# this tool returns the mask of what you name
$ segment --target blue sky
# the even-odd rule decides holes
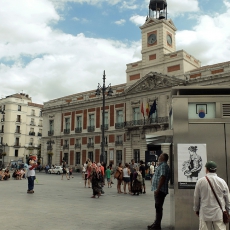
[[[139,28],[144,22],[148,11],[148,0],[50,0],[0,0],[1,7],[0,12],[0,71],[1,97],[23,91],[32,96],[34,102],[41,103],[56,98],[97,88],[97,83],[101,82],[103,71],[106,70],[107,79],[112,85],[126,83],[126,64],[136,61],[141,60],[141,32]],[[177,50],[183,49],[201,61],[205,65],[228,61],[230,56],[230,32],[228,24],[230,20],[230,0],[168,0],[168,18],[172,19],[178,30],[176,37]]]

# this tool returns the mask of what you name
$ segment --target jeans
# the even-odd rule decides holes
[[[35,176],[31,176],[29,177],[28,178],[28,190],[30,191],[34,189],[34,184]]]
[[[156,217],[154,224],[157,226],[161,226],[161,222],[163,215],[163,206],[165,198],[167,194],[163,193],[165,192],[160,191],[157,195],[154,196],[155,200]]]

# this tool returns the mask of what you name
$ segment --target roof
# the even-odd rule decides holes
[[[42,104],[38,104],[30,102],[28,102],[28,106],[39,107],[39,108],[43,108],[43,105]]]

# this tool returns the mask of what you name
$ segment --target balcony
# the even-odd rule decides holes
[[[157,126],[155,125],[159,126],[161,124],[168,124],[169,122],[169,118],[168,116],[166,117],[149,118],[140,120],[134,120],[125,122],[125,128],[131,128],[137,126]]]
[[[31,122],[30,125],[31,126],[36,126],[35,122]]]
[[[17,118],[16,123],[21,123],[22,121],[22,119],[18,119]]]
[[[40,127],[44,126],[40,123],[37,125]]]
[[[16,135],[20,135],[21,133],[21,131],[20,130],[16,130],[15,133]]]
[[[94,143],[87,143],[87,148],[94,148]]]
[[[64,129],[64,134],[70,134],[70,129]]]
[[[119,146],[123,145],[123,141],[119,140],[120,141],[115,141],[115,145],[118,146]]]
[[[47,148],[47,150],[53,150],[53,149],[52,145],[48,145]]]
[[[104,130],[108,130],[108,124],[105,124],[104,126]],[[103,127],[101,124],[101,129],[102,131]]]
[[[17,142],[13,144],[15,145],[12,147],[16,148],[20,148],[21,146],[21,144]]]
[[[106,141],[104,144],[104,147],[108,147],[108,143]],[[101,143],[101,148],[102,146],[102,141]]]
[[[33,142],[30,142],[29,144],[29,148],[30,147],[34,146]]]
[[[31,113],[31,116],[35,116],[35,113]]]
[[[69,144],[64,144],[63,147],[63,149],[69,149]]]
[[[75,150],[77,148],[81,148],[81,144],[80,143],[76,143],[78,144],[75,144]]]
[[[121,123],[115,123],[115,129],[120,129],[124,128],[124,122],[119,122]]]
[[[81,133],[82,131],[82,127],[76,127],[75,129],[75,133]]]
[[[48,136],[53,136],[54,134],[54,130],[50,130],[49,132],[48,130]]]
[[[94,132],[95,130],[95,126],[88,126],[87,129],[88,132]]]
[[[34,131],[30,131],[29,134],[31,136],[35,136],[35,132]]]
[[[4,133],[4,130],[0,130],[0,133]]]
[[[2,117],[1,122],[4,122],[5,120],[5,118],[3,118]]]
[[[38,132],[37,136],[42,136],[42,133]]]

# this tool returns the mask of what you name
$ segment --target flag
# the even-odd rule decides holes
[[[149,113],[149,117],[154,113],[156,112],[156,101],[155,99],[152,105]]]
[[[149,103],[147,101],[146,110],[146,115],[149,116]]]
[[[143,115],[144,118],[144,110],[143,101],[141,107],[141,112]]]

